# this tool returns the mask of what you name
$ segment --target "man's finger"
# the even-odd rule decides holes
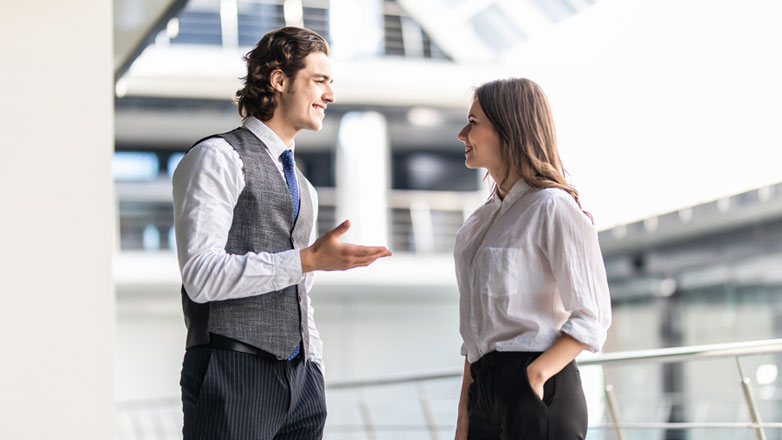
[[[350,227],[350,222],[349,220],[345,220],[339,225],[327,233],[332,235],[336,238],[338,238],[344,234]]]
[[[364,260],[363,263],[366,266],[370,265],[370,264],[379,259],[387,256],[389,255],[375,255],[377,256],[373,256]]]
[[[350,263],[351,268],[360,267],[364,267],[368,266],[378,259],[380,257],[373,257],[369,258],[363,258],[354,260]]]
[[[390,255],[391,251],[386,248],[382,246],[366,246],[346,244],[344,248],[346,254],[350,256],[361,257],[366,257],[374,255],[380,255],[385,254]]]
[[[373,254],[359,258],[359,260],[366,263],[367,265],[371,263],[380,258],[382,258],[387,257],[391,255],[390,251],[386,252],[377,254]]]

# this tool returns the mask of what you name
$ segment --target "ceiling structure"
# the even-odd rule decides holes
[[[168,0],[163,2],[148,0],[115,0],[115,69],[118,79],[135,60],[134,70],[120,80],[117,95],[182,98],[221,99],[232,94],[243,67],[241,57],[261,33],[285,25],[302,25],[314,29],[331,40],[334,57],[334,68],[344,86],[340,102],[397,105],[417,105],[435,102],[447,106],[462,107],[465,89],[490,77],[486,75],[487,67],[515,63],[515,53],[525,43],[592,5],[596,0],[338,0]],[[170,36],[165,42],[191,44],[150,45],[164,28]],[[371,40],[360,47],[355,40]],[[374,17],[383,21],[368,26]],[[338,29],[355,28],[351,33]]]
[[[437,139],[453,140],[462,123],[463,111],[469,103],[474,86],[497,77],[498,66],[526,41],[590,5],[595,0],[384,0],[171,0],[163,2],[148,0],[115,0],[115,70],[117,74],[117,144],[173,146],[202,131],[206,133],[235,125],[236,113],[230,107],[230,98],[239,87],[245,68],[242,56],[249,48],[249,42],[267,30],[286,25],[304,25],[330,37],[332,48],[332,65],[338,101],[330,107],[331,116],[355,109],[421,108],[437,115],[436,122],[413,127],[396,117],[395,145],[428,144]],[[150,121],[168,127],[166,140],[159,137],[160,131],[139,129]],[[159,101],[184,101],[193,103],[185,108],[155,108]],[[302,138],[302,147],[319,149],[326,136],[313,136],[312,143]],[[226,105],[220,108],[197,104],[216,100]],[[358,29],[359,35],[339,33],[344,28]],[[354,40],[378,40],[357,47]],[[381,20],[370,27],[365,22],[372,17]],[[439,141],[449,148],[452,143]]]
[[[155,33],[159,30],[186,5],[187,0],[113,0],[114,66],[115,79],[121,77],[137,57],[150,42]]]
[[[153,40],[117,84],[117,141],[143,145],[160,142],[160,130],[143,130],[151,121],[168,130],[165,149],[192,140],[200,128],[209,133],[232,127],[237,115],[229,103],[243,73],[242,53],[246,52],[241,21],[220,23],[222,13],[236,13],[223,5],[266,4],[277,25],[302,20],[305,26],[314,9],[329,10],[320,20],[332,20],[324,29],[353,28],[334,22],[336,13],[345,20],[351,7],[380,8],[380,26],[387,38],[356,48],[357,57],[336,56],[339,43],[332,44],[337,103],[329,107],[324,131],[317,136],[301,136],[301,148],[331,148],[338,116],[352,110],[398,111],[390,120],[396,145],[452,148],[474,85],[502,76],[550,77],[552,87],[543,84],[558,112],[558,137],[583,193],[596,198],[583,200],[601,215],[603,228],[764,186],[778,179],[778,134],[771,128],[782,91],[777,80],[781,66],[771,54],[780,32],[767,3],[757,1],[739,5],[730,3],[568,0],[203,0],[157,2],[137,0],[115,0],[115,20],[118,70]],[[195,6],[205,8],[216,3],[217,30],[227,36],[218,45],[178,44],[163,31],[171,18]],[[696,166],[703,184],[681,192],[678,181],[660,182],[655,170],[665,169],[669,175],[689,176],[700,157],[714,151],[711,167]],[[436,124],[412,129],[403,114],[414,109],[432,110],[441,116]],[[753,77],[742,94],[716,94],[727,78]],[[595,151],[621,165],[608,176],[593,171]],[[557,54],[551,64],[529,72],[526,63],[535,51]],[[744,26],[742,32],[724,32],[724,23],[733,18]],[[185,107],[153,109],[149,102],[185,102]],[[725,154],[730,144],[743,145],[744,155]],[[303,14],[287,13],[289,4],[297,4]],[[711,16],[705,21],[700,14],[708,4]],[[205,109],[204,102],[219,102],[223,105]],[[693,22],[698,24],[699,34],[691,38]],[[613,181],[628,181],[634,184],[617,187]],[[643,165],[635,165],[636,157],[644,157]],[[743,158],[764,157],[751,163]]]
[[[481,61],[501,64],[510,60],[507,60],[519,46],[549,30],[555,25],[577,14],[593,4],[595,0],[398,0],[405,10],[420,23],[431,34],[433,39],[457,62],[466,63]]]

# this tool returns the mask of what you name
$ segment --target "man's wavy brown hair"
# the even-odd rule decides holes
[[[312,52],[322,52],[329,56],[329,46],[325,39],[318,34],[308,29],[293,27],[285,27],[266,33],[253,50],[247,53],[243,59],[247,62],[247,75],[242,78],[244,87],[236,92],[236,100],[241,117],[254,116],[262,121],[266,121],[272,118],[276,106],[275,93],[270,81],[270,74],[278,68],[293,82],[296,75],[305,65],[304,58]]]
[[[495,128],[500,138],[500,151],[505,167],[502,181],[493,183],[504,186],[511,170],[515,170],[533,188],[559,188],[571,195],[580,208],[579,192],[565,180],[566,173],[558,152],[555,127],[551,110],[546,95],[538,84],[526,78],[510,78],[492,81],[484,84],[477,88],[474,94],[487,118]],[[592,220],[591,213],[583,212]]]

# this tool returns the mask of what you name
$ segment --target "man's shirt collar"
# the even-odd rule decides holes
[[[252,116],[248,116],[243,119],[243,126],[251,132],[266,145],[273,157],[278,158],[286,149],[290,149],[293,152],[295,152],[295,141],[291,142],[290,148],[286,146],[278,135],[270,128],[260,120]]]

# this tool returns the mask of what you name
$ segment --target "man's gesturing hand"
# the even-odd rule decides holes
[[[303,273],[319,270],[330,271],[351,269],[356,267],[367,266],[379,258],[391,255],[391,251],[382,246],[370,247],[343,243],[338,239],[350,228],[350,222],[346,220],[340,225],[318,238],[312,246],[301,250],[300,256]]]

